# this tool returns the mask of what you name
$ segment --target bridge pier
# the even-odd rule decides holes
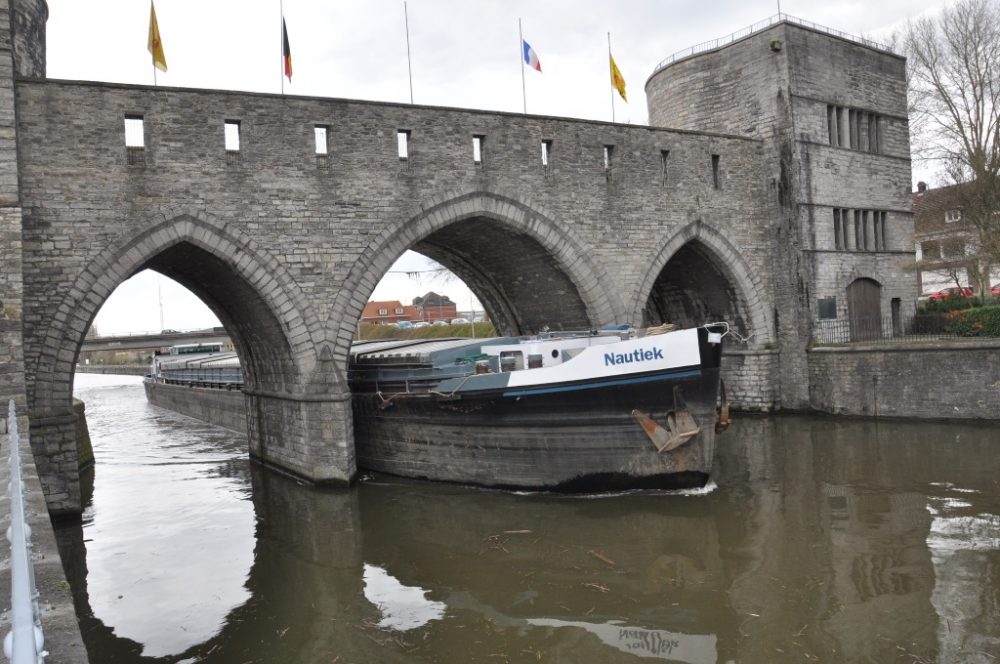
[[[54,517],[79,515],[82,510],[79,473],[80,469],[80,460],[77,447],[77,413],[70,403],[65,411],[30,415],[30,441],[40,481],[45,495],[49,513]]]
[[[356,474],[356,469],[350,392],[294,395],[245,390],[247,409],[247,428],[251,458],[265,465],[317,484],[349,486]]]

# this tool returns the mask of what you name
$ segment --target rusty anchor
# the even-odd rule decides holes
[[[718,410],[718,418],[715,427],[716,434],[720,434],[728,428],[732,421],[730,414],[729,406],[724,381],[720,381],[720,404]]]
[[[646,414],[636,409],[632,410],[632,415],[660,453],[675,449],[699,433],[700,429],[688,410],[679,386],[675,386],[673,391],[674,399],[674,409],[667,417],[667,429],[663,428]]]

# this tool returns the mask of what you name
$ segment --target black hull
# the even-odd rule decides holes
[[[506,396],[501,393],[464,395],[460,398],[428,395],[394,397],[386,408],[383,396],[354,392],[356,460],[361,468],[400,476],[508,489],[583,492],[630,489],[670,489],[700,487],[707,482],[714,454],[719,371],[717,366],[647,382],[562,392]],[[663,426],[674,407],[673,388],[678,385],[701,432],[674,451],[659,453],[631,415],[633,409],[641,410]]]

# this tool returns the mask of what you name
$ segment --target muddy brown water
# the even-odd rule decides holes
[[[317,490],[249,464],[243,437],[149,406],[137,378],[79,374],[76,392],[85,402],[98,465],[87,487],[83,524],[62,524],[57,531],[91,661],[198,663],[526,662],[595,663],[653,660],[699,664],[735,662],[997,662],[1000,648],[1000,426],[861,421],[816,417],[739,417],[722,438],[710,490],[685,494],[644,493],[591,497],[512,494],[375,477],[348,491]]]

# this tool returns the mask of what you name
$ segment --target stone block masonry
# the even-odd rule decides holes
[[[776,379],[778,356],[778,351],[772,349],[750,350],[734,350],[728,349],[723,352],[721,374],[727,389],[727,397],[733,410],[748,412],[768,412],[780,408],[780,397]]]
[[[907,418],[995,420],[1000,409],[1000,342],[938,342],[885,346],[819,347],[809,350],[810,399],[813,409],[831,414]]]

